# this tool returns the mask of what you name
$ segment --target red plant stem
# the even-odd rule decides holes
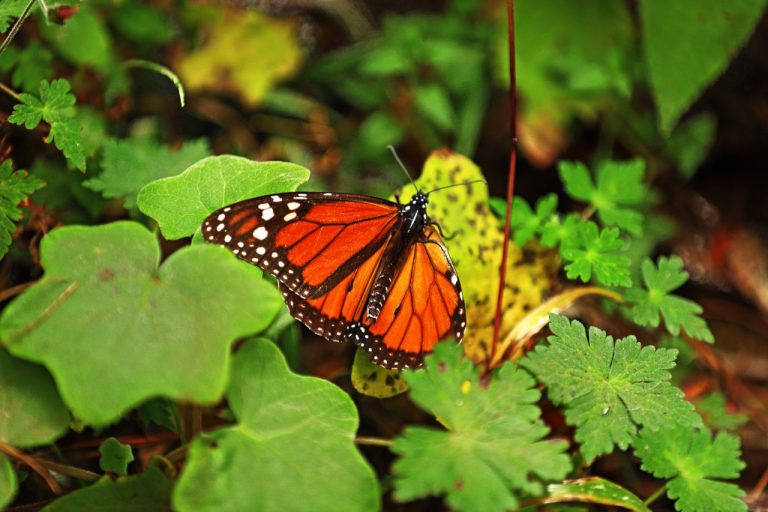
[[[517,117],[516,90],[515,46],[514,37],[514,0],[507,0],[508,23],[509,69],[510,78],[509,93],[510,152],[510,158],[507,193],[507,206],[505,218],[502,252],[499,274],[499,282],[492,341],[490,356],[485,363],[488,371],[496,353],[500,335],[504,287],[506,276],[512,208],[512,202],[514,191],[514,187],[517,151],[516,118]]]

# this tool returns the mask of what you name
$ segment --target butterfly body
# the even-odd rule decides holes
[[[428,197],[419,191],[406,205],[361,195],[299,192],[272,195],[242,201],[216,211],[201,226],[204,237],[229,249],[237,256],[256,265],[275,276],[292,315],[314,332],[330,340],[354,342],[365,350],[372,362],[388,368],[420,367],[425,353],[430,353],[437,341],[451,337],[461,340],[466,324],[463,297],[455,270],[440,237],[427,213]]]

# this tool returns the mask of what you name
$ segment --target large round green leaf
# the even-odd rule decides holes
[[[0,509],[2,509],[8,504],[9,504],[16,494],[18,485],[16,476],[10,462],[6,456],[0,453]]]
[[[245,158],[229,155],[223,155],[202,159],[177,176],[160,179],[145,185],[138,194],[138,205],[140,210],[157,221],[164,236],[169,239],[176,239],[193,235],[199,228],[205,218],[216,209],[241,200],[273,193],[293,191],[309,178],[309,171],[299,165],[283,162],[256,162]]]
[[[0,348],[0,441],[19,447],[26,447],[50,443],[66,431],[70,418],[68,412],[60,398],[50,374],[42,367],[13,357]]]
[[[175,489],[173,499],[174,508],[180,512],[273,511],[375,511],[379,509],[379,492],[375,475],[355,447],[353,439],[358,426],[358,418],[354,404],[346,394],[328,381],[296,375],[289,370],[282,355],[274,344],[265,340],[255,340],[243,346],[234,358],[232,376],[227,396],[239,423],[235,427],[222,428],[196,440],[190,447],[187,465]]]
[[[229,252],[208,244],[185,248],[174,254],[158,269],[160,253],[154,235],[136,222],[120,222],[96,227],[62,227],[51,232],[41,243],[41,260],[46,275],[6,308],[0,318],[0,337],[13,354],[45,364],[54,376],[62,396],[77,417],[92,425],[105,425],[114,421],[130,408],[156,395],[211,404],[220,398],[226,386],[230,344],[235,339],[264,330],[275,316],[282,302],[276,288],[262,280],[258,268],[240,264]]]

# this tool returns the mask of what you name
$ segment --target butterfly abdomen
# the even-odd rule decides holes
[[[392,275],[387,273],[381,273],[378,277],[369,296],[366,312],[367,317],[373,320],[377,319],[384,304],[392,282]]]

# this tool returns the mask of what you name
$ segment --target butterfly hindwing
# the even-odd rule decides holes
[[[246,200],[223,208],[210,215],[203,224],[202,233],[207,240],[227,247],[238,257],[262,268],[275,276],[285,287],[302,297],[311,298],[325,295],[352,273],[384,244],[398,220],[398,206],[388,201],[361,195],[324,193],[298,193],[277,194]]]

